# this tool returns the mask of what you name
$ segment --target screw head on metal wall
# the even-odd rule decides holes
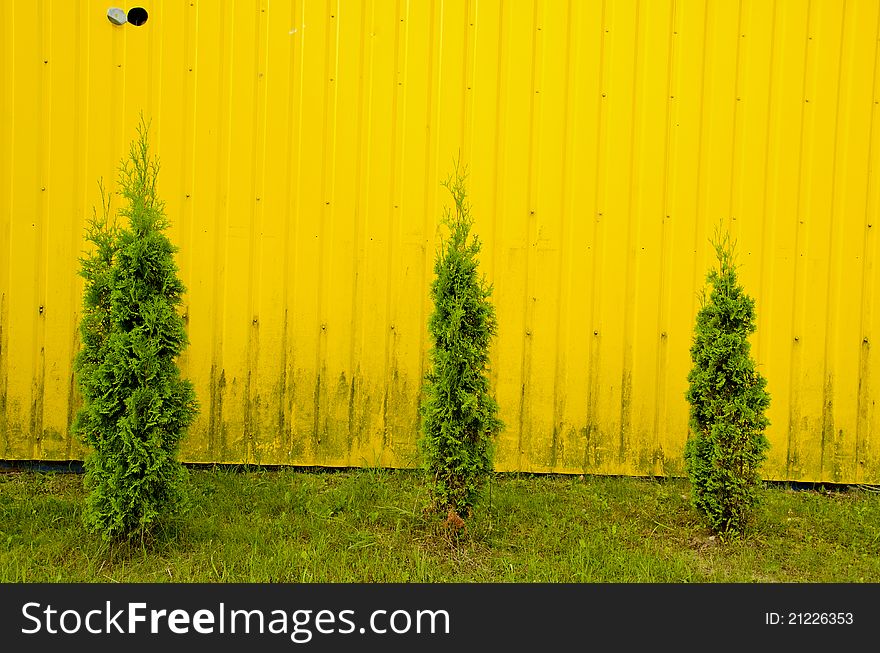
[[[126,12],[122,9],[113,7],[107,10],[107,16],[111,23],[115,25],[124,25],[127,21],[127,17]]]

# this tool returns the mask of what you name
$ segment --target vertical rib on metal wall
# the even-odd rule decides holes
[[[185,309],[191,344],[181,362],[201,401],[201,414],[182,447],[186,461],[415,466],[420,381],[426,368],[428,292],[445,194],[440,185],[458,155],[468,165],[471,200],[500,325],[493,352],[492,380],[507,427],[498,440],[498,470],[681,475],[688,409],[684,399],[693,321],[712,254],[708,239],[721,220],[737,238],[742,284],[757,300],[759,326],[752,345],[772,394],[768,479],[880,483],[875,306],[880,299],[877,266],[880,151],[878,52],[880,9],[876,1],[544,0],[348,0],[143,2],[149,20],[142,26],[110,24],[105,2],[0,2],[0,458],[62,460],[83,457],[67,431],[78,402],[72,375],[82,284],[76,274],[85,220],[99,200],[97,179],[111,187],[141,111],[152,121],[152,143],[162,162],[160,183],[187,292]]]

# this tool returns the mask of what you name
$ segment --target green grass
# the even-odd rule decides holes
[[[610,477],[498,475],[466,529],[454,542],[440,520],[422,512],[429,498],[421,475],[413,471],[361,470],[303,472],[219,468],[192,471],[193,503],[187,518],[173,521],[152,540],[110,545],[83,529],[81,515],[83,499],[82,476],[66,473],[0,472],[0,582],[757,582],[880,582],[880,494],[862,489],[797,491],[776,485],[764,488],[754,524],[745,539],[723,542],[708,531],[688,503],[689,484],[683,479],[658,480]]]

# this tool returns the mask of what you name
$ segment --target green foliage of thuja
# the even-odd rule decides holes
[[[690,435],[685,448],[686,467],[692,487],[691,500],[693,505],[706,519],[715,532],[732,535],[741,535],[758,500],[761,481],[759,470],[770,444],[763,433],[770,422],[764,415],[770,401],[765,378],[758,372],[750,351],[749,335],[756,331],[755,303],[738,283],[734,249],[728,233],[719,231],[713,243],[719,265],[710,271],[706,279],[712,290],[707,297],[704,289],[696,321],[694,338],[690,352],[693,365],[688,377],[689,385],[686,396],[690,406]]]
[[[75,370],[83,402],[72,429],[91,450],[85,461],[87,496],[84,515],[87,526],[107,539],[118,539],[145,532],[160,519],[179,513],[186,504],[186,469],[176,460],[180,441],[198,411],[192,382],[181,378],[176,359],[188,343],[183,320],[177,310],[185,291],[174,260],[175,248],[163,232],[168,226],[163,203],[157,195],[158,160],[150,157],[147,127],[142,119],[127,158],[120,164],[118,184],[124,204],[117,215],[128,220],[128,226],[118,225],[102,187],[102,216],[94,212],[85,236],[93,248],[81,258],[80,275],[85,279],[80,333],[82,346],[75,359]]]
[[[498,405],[491,395],[488,375],[490,343],[497,327],[494,307],[491,302],[492,287],[478,274],[480,243],[478,237],[469,235],[473,224],[465,183],[466,174],[456,161],[454,172],[442,185],[452,194],[455,209],[445,208],[443,222],[450,234],[441,244],[436,255],[430,294],[434,307],[428,325],[431,342],[429,370],[423,385],[423,400],[421,405],[422,431],[419,444],[424,466],[431,480],[433,507],[440,512],[457,518],[470,513],[485,484],[493,472],[493,440],[504,425],[498,417]]]

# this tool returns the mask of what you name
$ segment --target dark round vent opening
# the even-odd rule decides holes
[[[148,13],[143,7],[134,7],[128,11],[127,18],[128,22],[136,26],[140,26],[147,22],[148,18]]]

